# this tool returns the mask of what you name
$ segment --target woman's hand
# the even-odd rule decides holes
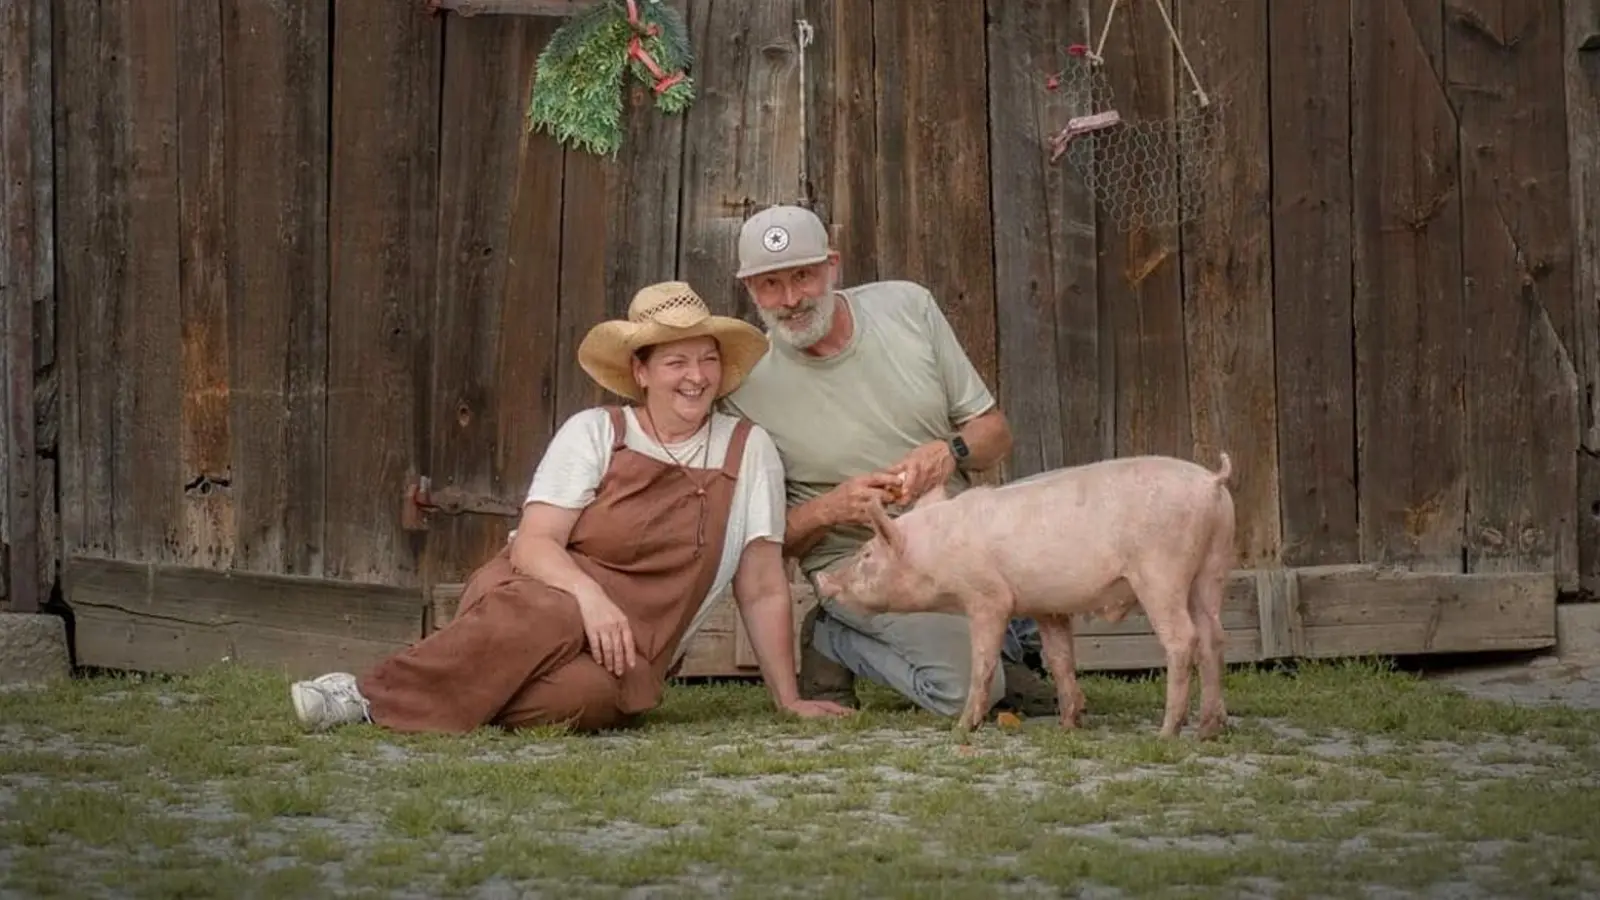
[[[637,663],[637,649],[628,619],[598,586],[581,589],[575,594],[591,652],[596,662],[616,676],[621,677]]]

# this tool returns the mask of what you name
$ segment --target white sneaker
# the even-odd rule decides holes
[[[316,730],[324,730],[338,725],[355,724],[370,720],[369,705],[357,689],[355,676],[348,673],[330,673],[312,680],[297,682],[291,686],[291,698],[297,717],[303,726]]]

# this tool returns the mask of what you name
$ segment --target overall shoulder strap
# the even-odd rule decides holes
[[[624,448],[626,441],[626,419],[622,407],[618,405],[612,405],[607,408],[610,415],[613,433],[613,438],[611,449],[614,453]]]
[[[722,468],[724,474],[736,479],[739,473],[744,450],[752,424],[749,420],[743,417],[737,417],[733,433],[730,438]]]

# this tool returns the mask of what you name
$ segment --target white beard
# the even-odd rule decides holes
[[[799,350],[807,349],[825,337],[832,330],[836,299],[833,290],[834,286],[831,279],[825,293],[820,297],[798,307],[793,311],[785,313],[758,308],[759,313],[773,338]],[[785,317],[811,312],[801,327],[791,327]]]

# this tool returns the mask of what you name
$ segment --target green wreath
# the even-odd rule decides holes
[[[621,144],[622,89],[625,71],[654,90],[656,108],[667,114],[680,113],[694,101],[694,85],[685,71],[693,62],[686,26],[680,13],[662,0],[605,0],[578,13],[554,33],[540,56],[529,109],[530,128],[547,132],[561,142],[599,155],[614,156]]]

